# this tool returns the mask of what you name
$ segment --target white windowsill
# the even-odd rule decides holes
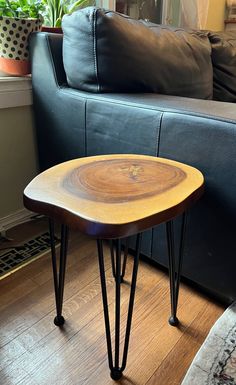
[[[8,108],[24,106],[31,105],[32,103],[32,89],[31,78],[30,76],[22,77],[6,77],[8,76],[0,77],[0,109],[4,108]]]

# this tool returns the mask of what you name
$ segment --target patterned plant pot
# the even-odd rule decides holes
[[[41,28],[43,20],[42,18],[36,19],[25,19],[6,17],[1,16],[0,19],[0,71],[1,71],[10,75],[20,76],[29,74],[30,72],[29,49],[28,44],[28,40],[29,36],[32,32],[39,31]]]

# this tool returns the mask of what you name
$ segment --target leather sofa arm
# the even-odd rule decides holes
[[[37,84],[40,84],[40,90],[42,90],[44,85],[46,90],[50,84],[50,87],[59,87],[67,83],[63,64],[62,59],[62,47],[63,35],[61,34],[45,33],[39,32],[41,33],[32,33],[30,40],[30,50],[32,77],[33,85],[37,87]],[[34,85],[34,79],[38,79],[37,80]]]
[[[40,171],[56,164],[76,157],[85,156],[85,110],[86,100],[80,97],[76,97],[70,92],[65,94],[61,89],[68,89],[62,59],[62,35],[43,33],[36,33],[32,35],[30,42],[30,50],[32,66],[32,74],[33,104],[35,120]]]

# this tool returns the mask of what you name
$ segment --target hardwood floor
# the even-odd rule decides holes
[[[62,330],[53,325],[55,310],[50,255],[46,255],[4,279],[0,283],[0,385],[110,385],[115,383],[110,379],[107,360],[99,276],[95,241],[77,233],[73,233],[70,240],[63,311],[66,322]],[[178,313],[181,324],[179,328],[168,326],[169,306],[169,286],[167,274],[141,261],[139,271],[128,361],[124,378],[117,383],[124,385],[179,385],[193,358],[211,327],[224,310],[223,306],[215,303],[185,285],[181,284]],[[127,266],[126,281],[122,286],[122,298],[121,305],[123,326],[125,319],[129,289],[129,281],[132,264],[132,257],[130,257]],[[112,310],[114,289],[110,263],[107,252],[106,257],[106,272],[108,280],[108,293],[110,306]],[[39,224],[21,225],[21,233],[25,232],[27,227],[33,234]]]

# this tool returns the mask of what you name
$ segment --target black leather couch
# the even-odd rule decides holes
[[[115,67],[120,82],[113,81],[115,74],[109,73],[112,85],[110,90],[105,70],[106,58],[100,64],[101,86],[94,89],[87,54],[91,54],[91,45],[86,36],[86,22],[91,28],[92,23],[90,18],[81,22],[81,33],[73,32],[75,25],[79,28],[77,19],[64,22],[64,62],[67,69],[67,77],[63,66],[62,44],[63,40],[62,35],[42,33],[33,34],[31,40],[32,75],[34,104],[38,142],[39,160],[41,170],[69,159],[97,154],[118,153],[130,153],[145,154],[169,158],[195,166],[203,172],[206,182],[205,195],[197,205],[189,212],[183,268],[183,275],[204,290],[226,303],[230,303],[236,296],[236,120],[236,106],[232,103],[205,99],[212,96],[206,87],[202,99],[168,95],[168,77],[172,76],[171,81],[176,78],[175,73],[167,73],[167,83],[163,82],[162,94],[158,93],[158,78],[154,90],[149,88],[149,78],[144,85],[131,80],[132,86],[128,87],[130,77],[126,78],[128,93],[124,90],[122,61]],[[167,265],[166,237],[163,225],[146,232],[142,247],[142,254],[164,266]],[[213,33],[212,42],[207,31],[200,42],[205,48],[204,56],[209,50],[210,61],[216,44],[215,61],[222,36]],[[208,69],[208,77],[202,77],[203,86],[209,86],[209,76],[217,91],[217,98],[221,94],[218,89],[222,86],[211,62],[212,71]],[[152,72],[156,69],[152,65],[152,61],[139,63],[135,71],[136,80],[140,75],[139,70],[147,71],[150,64]],[[101,45],[106,33],[103,29],[100,37],[95,33],[97,47],[105,56],[110,53]],[[176,225],[176,244],[178,244],[178,219]],[[186,36],[182,30],[178,30],[185,42]],[[76,73],[75,79],[70,77],[71,71]],[[230,91],[232,102],[234,97],[234,92]],[[75,39],[79,39],[80,44],[75,45]],[[114,68],[116,58],[110,63]],[[121,91],[116,90],[122,82]],[[75,89],[79,83],[82,89]],[[172,34],[177,32],[167,28]],[[158,31],[157,38],[163,32]],[[123,59],[127,56],[122,51]],[[114,33],[112,39],[118,38]],[[229,93],[229,85],[225,93]],[[195,43],[187,42],[188,46]],[[190,91],[195,93],[193,86]],[[87,52],[81,51],[87,47]],[[118,49],[123,50],[122,44]],[[148,38],[146,44],[148,49]]]

